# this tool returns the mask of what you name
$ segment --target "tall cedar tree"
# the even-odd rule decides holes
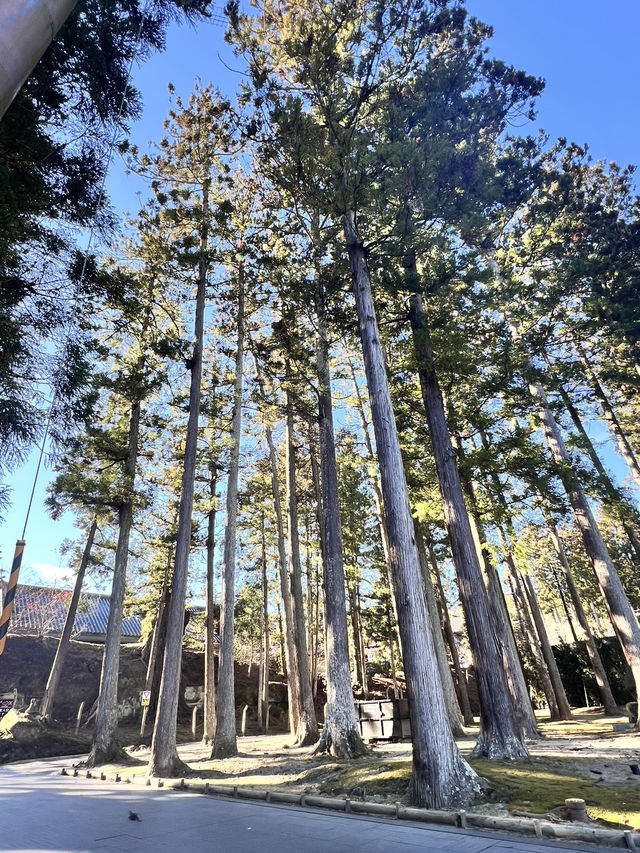
[[[157,776],[174,775],[182,764],[177,754],[176,733],[184,622],[184,613],[192,532],[193,497],[198,451],[198,434],[203,363],[204,327],[209,270],[213,254],[210,231],[215,223],[218,231],[224,226],[229,204],[224,192],[228,179],[219,157],[230,153],[235,127],[235,115],[228,104],[209,86],[192,94],[187,107],[178,99],[165,125],[167,136],[161,145],[162,153],[153,158],[143,157],[141,163],[143,169],[153,175],[153,185],[159,205],[163,205],[160,217],[175,245],[181,267],[191,270],[196,287],[193,342],[186,364],[190,372],[189,411],[186,431],[178,525],[161,683],[151,749],[149,772]]]
[[[399,615],[413,735],[413,770],[410,792],[412,801],[433,806],[467,803],[481,788],[480,781],[458,752],[449,729],[431,633],[423,630],[428,618],[422,588],[422,583],[402,462],[377,325],[365,248],[358,227],[359,198],[366,185],[362,178],[372,136],[360,132],[380,93],[392,82],[404,80],[424,58],[425,35],[442,30],[451,20],[450,12],[440,2],[416,11],[412,3],[366,4],[355,14],[351,8],[337,7],[330,12],[310,1],[294,8],[274,3],[265,4],[257,18],[239,21],[231,8],[236,36],[251,57],[252,83],[266,96],[275,130],[271,154],[276,160],[289,139],[300,140],[299,131],[304,129],[309,158],[331,159],[331,180],[325,188],[325,208],[337,208],[342,220],[356,306],[375,431],[392,560],[392,574]],[[296,97],[281,92],[279,80],[285,77],[288,88],[298,89]]]

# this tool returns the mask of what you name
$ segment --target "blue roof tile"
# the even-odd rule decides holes
[[[60,634],[63,628],[72,593],[70,591],[24,585],[18,584],[13,611],[10,622],[9,633],[23,633],[34,630],[39,633]],[[110,604],[109,596],[86,592],[81,594],[79,605],[74,624],[73,634],[106,635]],[[123,619],[122,625],[122,636],[131,638],[141,636],[141,620],[136,616]]]

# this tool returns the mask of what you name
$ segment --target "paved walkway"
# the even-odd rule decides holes
[[[70,759],[49,759],[6,765],[0,768],[0,850],[11,851],[82,853],[86,851],[153,853],[300,853],[393,853],[397,851],[428,853],[540,853],[580,851],[580,845],[542,843],[511,836],[427,826],[404,822],[205,796],[186,792],[163,790],[58,775],[61,767],[70,765]],[[139,822],[128,819],[130,809],[141,817]]]

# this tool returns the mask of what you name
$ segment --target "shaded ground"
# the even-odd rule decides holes
[[[625,723],[626,718],[603,718],[588,710],[576,711],[574,722],[559,724],[540,722],[545,738],[529,745],[532,760],[521,764],[470,760],[472,764],[490,783],[491,793],[488,801],[474,806],[471,810],[496,814],[550,815],[561,819],[565,817],[564,799],[577,796],[587,802],[589,816],[606,825],[640,829],[640,775],[634,775],[629,765],[640,765],[640,736],[635,731],[613,732],[613,723]],[[191,769],[190,779],[216,784],[235,785],[263,790],[283,790],[301,793],[322,793],[382,802],[403,800],[411,770],[411,746],[409,742],[372,744],[368,755],[356,761],[341,761],[328,756],[314,756],[309,748],[289,748],[289,735],[249,736],[238,740],[238,757],[212,762],[209,748],[199,743],[183,744],[178,750]],[[147,774],[148,748],[143,745],[130,748],[131,765],[104,768],[105,772],[121,772],[129,776],[143,776]],[[469,736],[458,741],[460,749],[468,758],[475,741],[475,731],[469,728]]]
[[[41,735],[35,740],[28,742],[19,742],[6,733],[0,732],[0,765],[11,762],[64,755],[80,756],[89,752],[92,746],[93,728],[81,727],[77,733],[70,727],[55,721],[46,725]],[[120,725],[118,729],[120,741],[131,749],[151,745],[152,728],[148,726],[144,738],[139,735],[139,723],[135,725],[130,724]],[[187,743],[193,740],[191,728],[187,723],[179,723],[178,728],[178,743]]]

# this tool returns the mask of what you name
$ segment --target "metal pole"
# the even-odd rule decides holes
[[[62,25],[77,4],[77,0],[1,0],[0,5],[0,119],[2,117],[29,75],[53,40]]]
[[[10,619],[13,608],[19,573],[22,561],[22,557],[25,545],[25,540],[21,539],[17,540],[11,572],[8,583],[3,605],[2,613],[0,617],[0,656],[3,653]]]

